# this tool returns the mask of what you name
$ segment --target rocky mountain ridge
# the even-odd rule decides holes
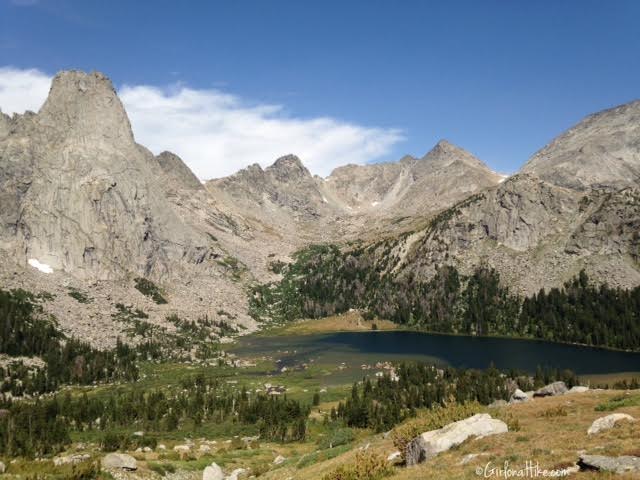
[[[48,99],[38,113],[0,117],[0,277],[5,286],[50,291],[56,295],[48,308],[69,329],[98,344],[113,342],[122,330],[113,323],[114,303],[134,304],[150,312],[150,321],[160,324],[172,313],[194,320],[204,316],[256,328],[248,314],[246,290],[252,283],[278,280],[273,264],[288,262],[295,249],[322,242],[370,244],[377,260],[398,275],[432,276],[437,267],[451,263],[466,272],[481,264],[494,267],[515,291],[528,295],[540,288],[558,285],[584,267],[594,278],[625,287],[640,284],[640,184],[640,101],[591,115],[534,155],[519,174],[507,178],[494,172],[472,154],[443,140],[421,158],[406,156],[397,162],[338,167],[327,179],[312,175],[296,155],[284,156],[267,168],[254,164],[229,177],[201,182],[178,156],[166,151],[156,156],[136,143],[125,111],[110,81],[100,73],[62,72],[55,77]],[[159,285],[169,300],[168,305],[156,305],[131,287],[135,278],[147,278]],[[79,306],[68,295],[69,288],[87,291],[94,301]]]

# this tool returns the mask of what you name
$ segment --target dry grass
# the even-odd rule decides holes
[[[390,321],[377,319],[370,321],[364,320],[360,314],[356,312],[350,312],[345,314],[317,319],[311,319],[303,320],[287,325],[281,333],[292,334],[310,334],[330,332],[349,331],[372,331],[374,323],[378,330],[394,330],[398,329],[398,325]]]
[[[608,431],[597,435],[587,436],[587,429],[594,420],[611,412],[596,412],[595,406],[625,393],[621,391],[591,391],[583,394],[570,394],[559,397],[540,398],[530,402],[504,407],[498,416],[510,415],[517,419],[520,427],[518,431],[511,431],[506,434],[469,441],[419,466],[408,468],[398,467],[385,479],[398,480],[452,479],[473,479],[484,478],[475,473],[476,468],[483,467],[490,461],[495,467],[502,467],[507,460],[512,468],[522,468],[526,461],[538,462],[540,468],[551,469],[565,468],[576,463],[581,449],[590,454],[613,455],[638,454],[638,440],[640,436],[640,422],[625,422]],[[290,477],[294,480],[319,479],[339,465],[354,462],[356,448],[333,459],[315,464],[299,470],[293,467],[276,471],[262,478],[275,480]],[[358,445],[369,443],[371,450],[386,457],[395,450],[390,436],[386,439],[381,435],[374,435],[370,439],[361,441]],[[622,407],[615,411],[628,413],[640,420],[640,406]],[[579,475],[580,479],[598,478],[615,478],[605,474],[585,472]],[[471,453],[480,455],[465,465],[460,464],[463,457]],[[616,479],[637,478],[623,475],[615,475]],[[549,412],[566,412],[566,415],[550,415]]]

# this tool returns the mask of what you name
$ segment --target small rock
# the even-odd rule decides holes
[[[151,447],[147,446],[143,447],[142,451],[145,453],[149,453],[153,451]]]
[[[459,463],[459,465],[465,465],[469,463],[477,458],[481,456],[485,456],[488,454],[484,453],[472,453],[464,456],[463,457]]]
[[[4,474],[6,470],[6,465],[2,462],[0,462],[0,474]]]
[[[142,437],[144,436],[144,432],[142,431],[137,431],[133,433],[133,436]]]
[[[596,419],[589,428],[587,432],[589,436],[590,435],[596,434],[604,430],[612,429],[616,423],[620,421],[634,421],[635,419],[630,415],[622,413],[615,413]]]
[[[610,457],[598,455],[582,455],[578,461],[578,465],[581,470],[590,470],[612,472],[620,474],[625,473],[631,473],[640,472],[640,457],[630,456]]]
[[[157,450],[162,450],[162,451],[166,450],[166,446],[164,444],[160,444],[157,446]]]
[[[211,446],[210,446],[206,444],[201,444],[199,447],[199,452],[203,454],[210,453],[212,449]]]
[[[396,451],[392,453],[387,457],[387,461],[391,463],[395,463],[400,460],[402,456],[400,451]]]
[[[137,462],[135,458],[129,455],[120,453],[110,453],[102,459],[102,467],[106,469],[110,468],[127,470],[130,471],[135,471],[137,468]]]
[[[275,465],[279,465],[283,463],[286,459],[284,456],[280,455],[279,455],[274,459],[273,464]]]
[[[568,389],[563,381],[557,381],[539,389],[534,393],[534,397],[541,397],[562,395],[568,392]]]
[[[208,466],[204,470],[202,480],[224,480],[225,476],[221,468],[215,462]]]
[[[55,457],[53,460],[54,465],[57,466],[68,465],[66,464],[74,465],[86,461],[90,459],[90,455],[86,454],[79,454],[75,455],[58,457]]]

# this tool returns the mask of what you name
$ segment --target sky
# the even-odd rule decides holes
[[[51,77],[60,69],[100,70],[112,79],[129,114],[136,140],[156,152],[173,150],[203,179],[227,175],[254,162],[267,166],[283,154],[296,153],[313,173],[326,176],[336,165],[396,160],[407,154],[420,157],[442,138],[471,151],[496,171],[512,174],[537,150],[589,113],[640,98],[640,1],[543,0],[387,1],[376,0],[324,1],[274,0],[194,1],[0,0],[0,108],[7,113],[37,110],[46,97]]]

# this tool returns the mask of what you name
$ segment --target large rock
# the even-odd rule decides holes
[[[442,452],[446,451],[455,446],[459,445],[471,437],[483,437],[508,432],[507,424],[500,420],[494,419],[489,414],[477,414],[467,419],[452,423],[440,429],[423,433],[410,442],[406,448],[405,455],[406,463],[408,466],[417,464],[433,457]]]
[[[581,470],[591,470],[609,472],[620,474],[627,473],[635,473],[640,472],[640,457],[630,456],[611,457],[598,455],[582,455],[578,461],[578,465]]]
[[[102,467],[106,469],[121,469],[129,471],[135,471],[137,468],[137,462],[135,458],[129,455],[120,453],[108,453],[102,460]]]
[[[521,389],[517,388],[513,393],[510,399],[510,403],[518,403],[525,402],[530,400],[529,396],[524,392]]]
[[[566,385],[563,381],[557,381],[552,383],[541,388],[534,392],[534,397],[541,397],[562,395],[568,392],[568,389]]]
[[[225,476],[220,466],[218,466],[215,462],[206,467],[203,472],[203,480],[224,480]]]
[[[622,413],[615,413],[596,419],[589,428],[587,432],[589,436],[590,435],[596,434],[604,430],[612,429],[616,423],[622,421],[634,421],[635,419],[630,415]]]

